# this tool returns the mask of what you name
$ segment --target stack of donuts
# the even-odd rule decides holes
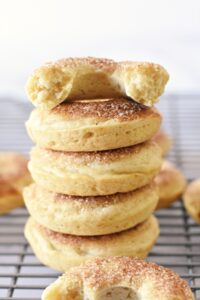
[[[37,145],[32,149],[29,165],[29,169],[35,182],[24,190],[24,199],[31,216],[26,225],[25,234],[35,253],[41,262],[58,270],[63,271],[97,256],[103,257],[113,255],[118,256],[122,255],[144,257],[149,253],[159,234],[159,226],[156,218],[152,215],[158,203],[158,190],[153,179],[160,169],[162,162],[161,149],[151,140],[160,127],[162,119],[160,113],[152,106],[163,92],[168,79],[168,73],[159,65],[148,63],[124,62],[115,62],[111,60],[92,58],[71,58],[49,63],[36,70],[28,81],[27,88],[28,96],[36,107],[26,124],[29,135]]]

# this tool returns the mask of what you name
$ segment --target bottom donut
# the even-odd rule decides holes
[[[146,257],[153,246],[154,245],[159,234],[159,225],[157,220],[154,216],[150,216],[147,220],[133,228],[122,232],[108,235],[92,237],[80,236],[76,236],[65,234],[55,232],[44,227],[33,220],[33,218],[29,218],[25,227],[25,235],[38,259],[44,264],[59,271],[65,271],[74,266],[78,265],[98,256],[102,257],[113,256],[119,256],[123,255],[142,258]]]
[[[96,258],[78,267],[73,268],[64,274],[48,287],[45,290],[42,295],[42,300],[78,300],[82,299],[93,300],[173,300],[194,300],[194,296],[187,282],[180,278],[176,273],[169,269],[157,265],[153,263],[144,261],[140,259],[136,259],[128,257],[117,257]]]

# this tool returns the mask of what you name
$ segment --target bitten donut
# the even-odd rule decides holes
[[[27,159],[20,154],[12,152],[0,152],[0,214],[6,213],[15,208],[23,205],[23,198],[21,193],[24,186],[28,185],[31,181],[30,175],[27,168]]]
[[[33,184],[25,189],[24,194],[24,200],[30,214],[37,222],[50,229],[58,232],[84,236],[101,235],[119,232],[132,227],[142,222],[150,216],[154,211],[158,201],[158,195],[156,185],[152,183],[134,191],[126,193],[118,193],[113,195],[105,196],[88,197],[72,196],[50,192],[35,184]]]
[[[159,226],[156,218],[152,216],[142,223],[131,229],[117,233],[93,237],[68,235],[67,234],[57,233],[38,224],[31,217],[28,221],[25,228],[25,235],[38,259],[44,264],[57,270],[61,271],[65,271],[72,267],[87,261],[97,256],[109,256],[114,255],[119,256],[124,255],[138,257],[146,257],[156,241],[159,234]]]
[[[157,143],[160,146],[162,153],[163,158],[168,153],[172,146],[172,140],[169,136],[168,134],[167,134],[163,131],[158,131],[158,133],[156,133],[152,140]]]
[[[143,186],[150,182],[153,177],[157,174],[160,169],[162,161],[159,147],[155,143],[147,142],[142,144],[130,147],[113,150],[98,152],[62,152],[44,149],[39,147],[33,148],[31,152],[31,159],[29,163],[29,167],[34,181],[48,190],[69,195],[88,196],[93,196],[114,194],[120,192],[127,192]]]
[[[49,111],[37,109],[32,112],[29,119],[26,124],[29,135],[36,144],[42,147],[55,150],[68,151],[97,151],[113,149],[130,146],[141,143],[150,139],[156,133],[160,126],[161,120],[161,116],[155,108],[149,108],[128,99],[107,99],[88,101],[90,100],[64,102],[53,109]]]
[[[94,58],[90,56],[85,58],[65,58],[52,63],[48,63],[37,69],[29,79],[27,83],[27,93],[29,98],[35,106],[44,109],[51,109],[64,101],[70,99],[92,99],[124,97],[128,96],[137,102],[150,106],[154,104],[162,93],[169,78],[167,71],[161,66],[157,64],[142,62],[133,62],[127,61],[118,63],[108,59]]]
[[[200,224],[200,179],[198,179],[190,183],[185,192],[184,197],[183,195],[184,203],[185,207],[189,215],[199,224]]]
[[[185,189],[186,185],[186,180],[183,174],[171,163],[167,161],[164,161],[161,170],[156,176],[154,180],[158,187],[159,193],[159,199],[157,207],[157,209],[165,208],[168,207],[182,195]]]
[[[176,300],[194,300],[194,297],[190,288],[186,281],[180,278],[176,273],[171,270],[143,260],[124,256],[122,257],[116,257],[96,258],[80,266],[72,268],[60,277],[53,283],[45,289],[42,296],[42,300],[58,300],[62,299],[73,300],[77,299],[100,300]]]

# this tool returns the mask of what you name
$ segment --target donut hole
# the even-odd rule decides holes
[[[73,81],[72,87],[68,96],[69,99],[94,99],[104,99],[107,97],[116,97],[120,95],[121,94],[121,90],[120,86],[116,85],[115,81],[109,78],[109,76],[100,71],[95,73],[93,70],[92,72],[88,71],[84,72],[78,71]]]
[[[120,286],[118,287],[114,287],[104,290],[97,298],[97,300],[138,300],[140,299],[137,294],[133,289],[125,287],[120,287]]]

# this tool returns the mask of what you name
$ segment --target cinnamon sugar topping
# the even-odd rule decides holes
[[[57,159],[71,159],[78,164],[95,162],[96,163],[100,163],[104,162],[106,163],[115,161],[121,159],[123,159],[128,156],[131,155],[139,153],[141,151],[149,151],[151,149],[155,148],[155,151],[160,150],[157,146],[157,145],[152,142],[147,142],[133,146],[128,147],[102,151],[90,152],[69,152],[59,151],[47,149],[42,149],[38,148],[39,152],[41,150],[40,155],[46,155],[50,158],[54,156],[59,158]]]
[[[37,223],[35,223],[39,230],[52,241],[59,244],[74,245],[79,245],[83,243],[86,244],[98,244],[102,245],[102,243],[109,243],[112,241],[114,242],[120,238],[120,236],[124,236],[126,232],[128,236],[129,232],[131,234],[135,233],[135,235],[139,234],[139,232],[144,232],[148,228],[152,226],[152,222],[154,222],[151,217],[145,221],[137,225],[133,228],[127,229],[121,232],[114,233],[105,235],[91,236],[79,236],[56,232],[41,225]]]
[[[152,298],[157,295],[157,299],[172,299],[192,300],[193,298],[189,287],[186,281],[182,280],[177,274],[170,270],[152,263],[141,260],[128,257],[109,257],[105,258],[97,258],[80,267],[76,267],[64,275],[68,277],[76,275],[85,285],[95,289],[110,287],[113,285],[124,283],[128,286],[133,287],[136,292],[139,288],[143,288],[145,284],[147,288],[152,289]]]
[[[53,65],[61,67],[70,67],[75,68],[73,67],[88,66],[93,66],[96,68],[110,72],[112,72],[115,70],[117,63],[110,59],[100,58],[88,57],[82,58],[74,57],[76,58],[69,57],[71,58],[67,58],[61,59],[55,62],[51,62],[46,64],[46,66],[51,65]]]
[[[152,182],[144,187],[128,192],[124,193],[118,193],[110,195],[96,196],[76,196],[63,194],[57,193],[53,193],[54,200],[62,202],[67,201],[73,201],[78,204],[79,203],[83,207],[89,206],[89,207],[93,206],[95,207],[104,205],[104,206],[119,202],[125,201],[129,201],[130,197],[134,197],[134,194],[136,194],[139,192],[143,193],[142,192],[148,188],[149,190],[155,188],[155,183]]]
[[[96,118],[100,120],[116,119],[124,121],[139,118],[144,115],[146,116],[152,114],[159,114],[154,108],[149,108],[143,105],[128,99],[124,98],[120,98],[118,99],[104,99],[94,100],[86,101],[88,100],[80,101],[68,101],[61,104],[54,108],[50,113],[54,114],[58,114],[69,118],[74,119],[82,117],[87,117]]]

